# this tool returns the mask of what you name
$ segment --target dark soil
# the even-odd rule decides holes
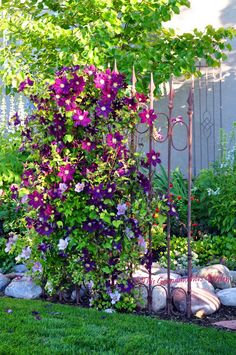
[[[166,312],[160,313],[157,314],[160,319],[177,321],[190,323],[195,324],[202,326],[218,327],[212,323],[223,321],[234,320],[236,320],[236,307],[225,306],[221,305],[220,309],[216,312],[212,314],[207,316],[203,316],[203,318],[198,318],[194,316],[193,316],[189,319],[184,315],[178,314],[180,313],[173,314],[169,317]],[[234,330],[229,330],[225,328],[223,328],[224,330],[228,331],[232,331]]]

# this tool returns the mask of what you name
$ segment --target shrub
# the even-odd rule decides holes
[[[192,245],[193,267],[200,266],[204,266],[214,264],[221,263],[225,265],[231,269],[236,269],[236,239],[232,237],[228,236],[219,236],[203,235],[199,240],[192,241]],[[187,239],[174,236],[171,240],[171,268],[176,269],[187,269]],[[166,248],[162,248],[164,249],[160,251],[158,259],[162,267],[167,267],[167,257]],[[165,238],[163,238],[162,243],[163,247],[165,244]]]

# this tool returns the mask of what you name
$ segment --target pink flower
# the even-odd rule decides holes
[[[151,110],[144,109],[143,111],[139,113],[139,117],[141,118],[141,123],[147,123],[149,126],[153,124],[154,120],[158,117],[157,116],[154,112],[155,111],[151,109]]]
[[[88,111],[83,111],[79,109],[77,109],[75,114],[72,117],[75,122],[75,124],[74,122],[75,127],[80,126],[86,127],[87,126],[91,123],[91,119],[88,117],[89,113]]]
[[[59,171],[58,175],[62,180],[65,183],[70,181],[73,180],[73,176],[75,172],[75,168],[72,165],[68,164],[65,166],[61,166],[60,169],[60,173]]]

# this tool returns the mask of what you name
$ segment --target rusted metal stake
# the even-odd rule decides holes
[[[189,121],[188,134],[188,209],[187,226],[188,254],[188,275],[187,296],[187,300],[186,298],[187,304],[186,303],[187,312],[187,317],[190,318],[191,316],[191,291],[192,269],[192,262],[191,239],[191,198],[192,176],[192,120],[193,116],[194,88],[194,80],[192,77],[192,81],[188,99],[187,101],[188,105],[188,117]]]
[[[174,106],[174,96],[173,81],[173,77],[172,79],[171,77],[170,82],[169,102],[168,105],[169,112],[168,119],[168,130],[167,134],[168,140],[168,155],[167,170],[168,180],[167,197],[170,203],[170,194],[171,172],[171,160],[172,138],[172,114]],[[171,261],[170,251],[171,247],[170,248],[171,234],[170,236],[171,228],[170,213],[168,213],[167,218],[167,314],[170,315],[171,313],[171,309],[172,305],[171,304],[172,301],[171,296],[170,277]]]

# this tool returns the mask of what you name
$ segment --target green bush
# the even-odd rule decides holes
[[[198,240],[192,241],[193,267],[199,266],[203,266],[212,264],[221,263],[225,265],[231,269],[236,269],[236,238],[228,236],[218,236],[204,235]],[[171,268],[178,269],[187,268],[187,238],[173,237],[171,240]],[[167,257],[166,248],[159,253],[159,261],[162,267],[167,267]],[[165,245],[165,238],[162,239],[161,246]]]

